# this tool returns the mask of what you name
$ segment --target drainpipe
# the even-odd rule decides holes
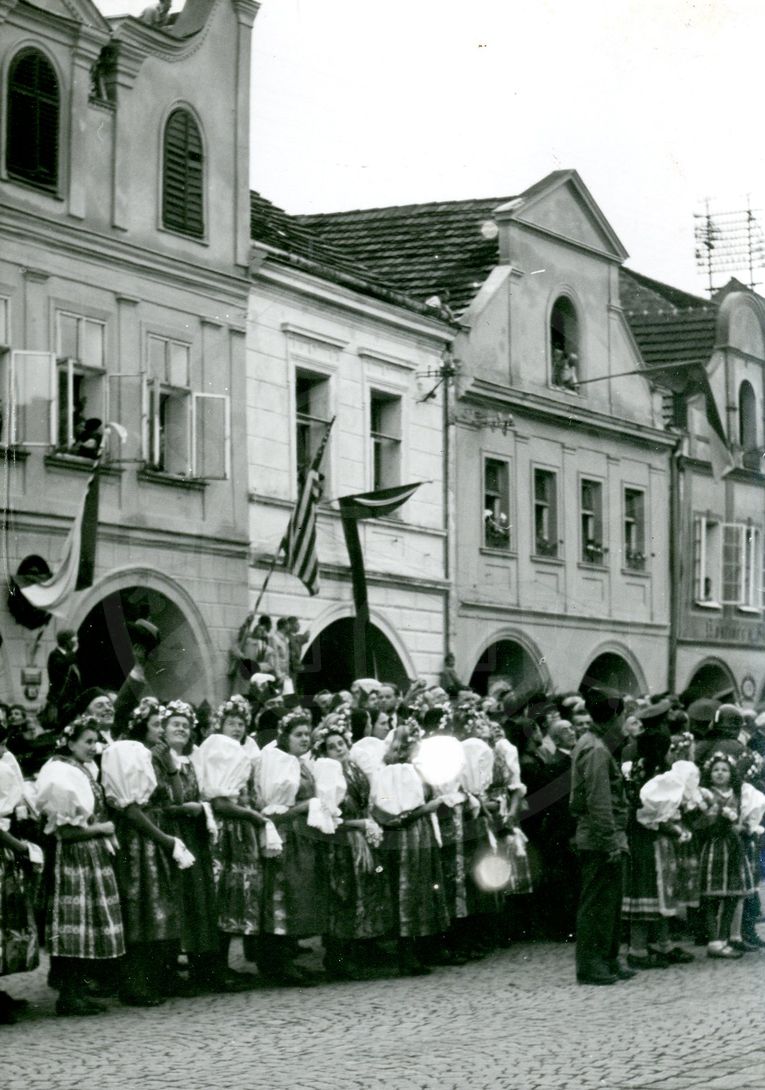
[[[677,676],[677,651],[683,589],[681,556],[683,551],[682,544],[684,526],[681,499],[681,486],[683,477],[682,452],[684,436],[680,435],[670,457],[670,499],[669,522],[669,583],[670,603],[667,689],[671,692],[675,692]]]

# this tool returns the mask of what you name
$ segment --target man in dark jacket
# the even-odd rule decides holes
[[[577,918],[576,963],[577,981],[582,984],[609,985],[636,975],[619,962],[619,951],[624,857],[627,850],[626,830],[628,811],[621,773],[608,746],[620,740],[623,700],[602,690],[593,688],[587,691],[586,706],[593,723],[577,742],[572,754],[570,810],[577,823],[575,841],[581,868],[581,887]]]
[[[76,633],[69,629],[64,629],[57,635],[55,648],[50,652],[47,662],[47,669],[49,684],[44,718],[47,725],[54,729],[61,729],[70,721],[70,711],[78,699],[82,690],[82,683],[77,661],[78,642]]]

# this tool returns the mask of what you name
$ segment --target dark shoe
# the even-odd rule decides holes
[[[120,1002],[124,1005],[136,1007],[156,1007],[162,1005],[166,1000],[162,997],[157,995],[139,994],[119,994]]]
[[[429,967],[419,962],[399,966],[399,976],[409,976],[418,977],[431,975],[432,971]]]
[[[577,974],[577,983],[581,985],[605,986],[615,984],[620,979],[614,973],[601,973],[597,974]]]
[[[610,972],[618,978],[618,980],[624,981],[632,979],[638,975],[637,971],[629,968],[620,961],[616,960],[608,965]]]
[[[662,951],[650,948],[649,953],[654,955],[670,964],[689,964],[695,960],[694,955],[681,947],[676,946],[667,951]]]
[[[627,963],[629,967],[640,970],[657,969],[667,969],[670,963],[663,955],[659,955],[654,952],[650,951],[645,955],[640,955],[628,954],[627,959]]]
[[[741,940],[729,940],[728,945],[735,950],[745,953],[758,952],[761,946],[751,943],[749,940],[743,939]]]
[[[757,934],[745,934],[743,937],[743,941],[750,945],[754,949],[760,949],[765,948],[765,940],[761,939]]]
[[[4,1007],[15,1012],[19,1012],[25,1010],[29,1007],[29,1001],[21,998],[16,998],[3,991],[0,991],[0,1007]]]
[[[55,1005],[56,1014],[62,1016],[90,1016],[99,1014],[104,1012],[105,1008],[101,1005],[83,997],[79,997],[61,998],[60,996]]]

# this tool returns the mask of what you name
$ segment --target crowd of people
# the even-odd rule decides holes
[[[273,672],[267,646],[243,694],[235,693],[214,711],[138,694],[124,723],[115,718],[115,694],[90,689],[48,730],[31,738],[22,709],[0,707],[0,976],[29,971],[38,966],[40,943],[47,948],[59,1015],[96,1015],[108,996],[130,1005],[155,1006],[168,997],[251,988],[256,981],[299,987],[391,971],[418,977],[441,965],[462,965],[510,943],[530,939],[576,942],[576,977],[581,984],[614,984],[646,971],[692,962],[691,944],[704,943],[708,957],[731,961],[765,946],[758,934],[765,714],[686,694],[629,700],[597,687],[570,694],[519,693],[508,686],[485,698],[461,686],[452,661],[445,663],[444,686],[417,681],[404,693],[393,683],[360,677],[345,691],[300,698]],[[306,940],[321,938],[322,973],[302,966]],[[251,972],[235,972],[230,963],[230,943],[238,936]],[[0,1021],[14,1021],[22,1002],[1,992]]]

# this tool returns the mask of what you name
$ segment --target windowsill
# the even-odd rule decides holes
[[[0,462],[6,463],[21,462],[25,461],[29,458],[30,452],[29,450],[19,446],[2,446],[0,449]]]
[[[137,479],[140,481],[164,486],[177,487],[188,490],[197,491],[204,491],[209,481],[201,478],[194,478],[165,472],[148,467],[143,467],[137,471]]]
[[[508,559],[514,558],[518,555],[508,547],[506,548],[483,545],[479,548],[480,555],[487,555],[495,557],[500,557]]]
[[[548,555],[541,553],[532,553],[530,559],[535,562],[560,566],[564,566],[565,562],[564,558],[559,555]]]
[[[650,571],[645,568],[632,568],[628,566],[624,566],[620,569],[623,576],[634,576],[646,578],[650,577]]]
[[[157,225],[157,230],[161,233],[167,234],[175,237],[196,243],[205,247],[209,247],[209,240],[206,234],[199,236],[187,233],[164,225],[161,223]]]
[[[749,615],[759,615],[761,611],[758,607],[739,605],[737,608],[737,612]]]
[[[581,560],[579,560],[577,566],[582,569],[594,571],[608,572],[609,568],[607,564],[600,562],[596,562]]]
[[[720,611],[722,610],[722,605],[716,601],[710,600],[694,600],[694,607],[702,609]]]
[[[554,384],[553,382],[548,383],[548,388],[551,390],[579,397],[581,396],[579,389]]]
[[[30,180],[19,178],[7,172],[5,180],[12,184],[39,194],[43,194],[51,199],[59,202],[63,202],[64,198],[61,196],[57,186],[48,186],[36,183]]]
[[[75,455],[62,452],[53,452],[45,456],[44,463],[47,468],[57,471],[70,471],[87,474],[93,471],[95,464],[95,459]],[[124,472],[122,468],[102,463],[100,470],[100,475],[110,477],[119,477]]]

